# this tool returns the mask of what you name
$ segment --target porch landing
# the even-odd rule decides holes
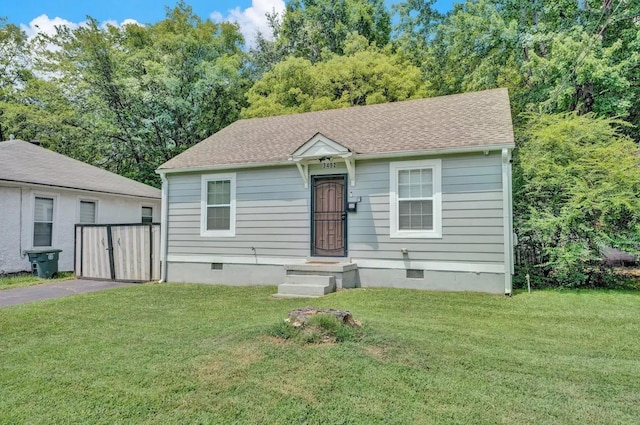
[[[349,262],[331,261],[309,259],[306,263],[285,265],[286,274],[284,283],[278,286],[278,293],[273,295],[276,297],[288,298],[319,297],[343,288],[352,288],[356,287],[357,277],[357,264]]]

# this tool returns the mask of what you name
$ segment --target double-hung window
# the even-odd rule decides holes
[[[90,201],[80,200],[80,207],[79,222],[82,224],[92,224],[96,223],[96,201]]]
[[[395,162],[390,163],[390,238],[442,238],[442,205],[441,182],[441,159],[434,160],[426,160]]]
[[[202,176],[201,213],[201,236],[210,236],[231,237],[235,236],[235,210],[236,196],[235,173],[228,174],[215,174]]]
[[[36,196],[34,204],[34,216],[33,239],[33,247],[48,247],[52,246],[53,223],[54,209],[54,198]]]
[[[141,209],[141,222],[144,223],[152,223],[153,221],[153,209],[152,207],[142,206]]]

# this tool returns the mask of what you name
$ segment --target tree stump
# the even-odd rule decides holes
[[[287,318],[286,321],[295,327],[302,327],[307,324],[310,317],[315,315],[322,314],[333,315],[344,324],[353,327],[359,327],[360,323],[354,319],[349,311],[344,311],[333,309],[309,307],[305,307],[290,311]]]

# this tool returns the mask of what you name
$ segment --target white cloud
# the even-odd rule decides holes
[[[127,25],[130,25],[145,26],[137,21],[138,20],[128,18],[123,21],[119,23],[115,20],[109,20],[103,21],[100,25],[100,29],[104,29],[108,26],[112,26],[116,27],[121,28]]]
[[[281,15],[285,9],[285,5],[284,0],[252,0],[252,5],[244,10],[237,7],[228,11],[226,16],[216,10],[210,14],[210,18],[216,22],[228,21],[237,22],[248,46],[253,46],[257,32],[261,32],[264,36],[269,37],[271,33],[265,14],[274,10]]]
[[[30,21],[28,25],[22,24],[19,26],[27,35],[30,39],[41,33],[49,35],[54,35],[56,32],[56,27],[65,26],[71,29],[75,29],[86,24],[86,21],[75,23],[60,17],[49,18],[47,14],[43,14]],[[143,26],[139,22],[134,19],[126,19],[119,23],[115,20],[108,20],[101,23],[99,28],[104,29],[108,25],[119,27],[131,24]]]
[[[60,26],[66,26],[73,30],[80,25],[59,17],[49,18],[46,14],[42,14],[29,22],[29,25],[21,24],[20,28],[26,33],[29,38],[34,38],[37,34],[42,33],[49,35],[54,35],[56,31],[55,27]]]
[[[120,23],[120,26],[131,25],[131,24],[139,26],[145,26],[136,20],[129,18],[127,18]]]

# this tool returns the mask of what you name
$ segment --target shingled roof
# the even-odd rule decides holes
[[[487,147],[514,147],[512,120],[507,89],[494,89],[485,91],[406,101],[271,117],[239,120],[218,132],[160,166],[159,171],[197,169],[221,166],[275,163],[285,162],[297,148],[319,133],[344,146],[356,154],[383,154],[409,151],[480,150]]]
[[[156,199],[162,198],[160,190],[54,152],[31,143],[20,140],[0,141],[0,183],[4,181],[83,190],[113,194]]]

